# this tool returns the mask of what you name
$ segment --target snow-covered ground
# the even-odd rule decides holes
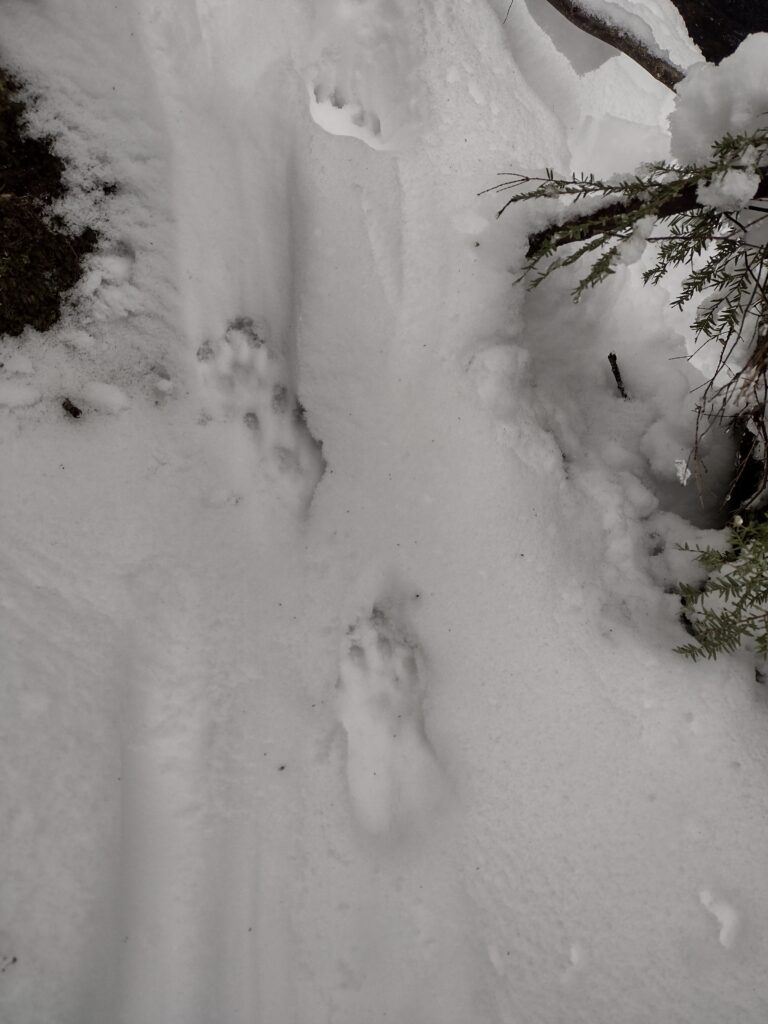
[[[697,371],[684,359],[687,339],[662,290],[642,291],[637,263],[573,307],[567,279],[528,296],[513,284],[537,212],[516,207],[497,221],[498,196],[476,196],[504,170],[585,167],[608,173],[668,153],[672,96],[624,58],[593,50],[567,26],[548,33],[537,0],[485,0],[6,0],[0,11],[0,61],[21,73],[38,96],[30,118],[71,161],[70,220],[99,225],[104,238],[71,311],[55,331],[1,342],[2,648],[0,1019],[4,1024],[682,1024],[763,1023],[768,1015],[768,753],[768,701],[746,656],[695,667],[671,652],[684,639],[672,586],[692,570],[674,543],[708,537],[729,453],[721,440],[709,455],[704,504],[676,478],[690,448]],[[658,43],[686,66],[696,55],[667,3],[624,5],[652,22]],[[616,351],[631,401],[618,396],[606,358]],[[64,396],[84,410],[77,421],[61,410]]]

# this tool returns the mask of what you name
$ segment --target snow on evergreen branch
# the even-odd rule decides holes
[[[764,520],[748,524],[737,516],[730,529],[727,549],[723,551],[710,547],[682,545],[680,550],[692,553],[709,575],[700,588],[682,584],[678,587],[685,610],[685,621],[695,641],[676,648],[677,652],[695,661],[702,658],[713,659],[722,653],[733,653],[741,646],[750,644],[761,658],[768,656],[768,522]]]

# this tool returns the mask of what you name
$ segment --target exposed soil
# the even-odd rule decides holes
[[[50,213],[52,202],[63,195],[65,164],[53,149],[51,140],[31,137],[25,129],[23,104],[18,97],[18,85],[10,75],[0,69],[0,335],[19,336],[28,325],[43,332],[57,323],[66,293],[74,286],[81,274],[83,258],[95,248],[99,235],[90,228],[79,234],[72,233],[60,219]]]

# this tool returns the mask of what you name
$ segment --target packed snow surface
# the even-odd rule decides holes
[[[701,492],[684,487],[700,377],[684,358],[686,338],[661,289],[643,292],[640,248],[604,287],[573,307],[570,278],[529,295],[514,285],[538,211],[515,207],[497,221],[498,196],[477,196],[503,171],[599,165],[609,173],[668,151],[668,94],[622,56],[579,74],[525,5],[457,0],[226,0],[7,0],[0,10],[1,61],[29,83],[31,129],[55,135],[73,186],[62,215],[100,228],[102,241],[60,326],[3,342],[0,377],[2,525],[2,872],[0,876],[0,1020],[9,1024],[588,1024],[763,1024],[768,1013],[768,778],[768,702],[747,655],[694,667],[671,651],[685,639],[673,586],[694,573],[677,542],[717,541],[719,491],[730,467],[729,439],[708,435]],[[616,352],[630,399],[619,396],[606,357]],[[679,27],[654,3],[661,43]]]

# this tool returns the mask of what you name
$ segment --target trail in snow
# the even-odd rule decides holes
[[[20,954],[2,978],[9,1018],[24,1024],[211,1024],[343,1024],[590,1021],[703,1021],[763,1020],[766,892],[755,852],[766,842],[762,711],[737,669],[695,676],[661,651],[675,640],[673,600],[651,583],[644,546],[658,530],[658,578],[672,571],[674,515],[657,515],[632,438],[662,419],[638,389],[632,420],[592,367],[603,363],[600,300],[582,320],[512,297],[509,270],[523,257],[523,224],[493,222],[494,206],[473,199],[501,167],[567,163],[567,146],[599,144],[565,132],[547,103],[575,119],[580,99],[616,90],[598,109],[629,107],[651,130],[658,109],[653,93],[629,92],[626,71],[584,83],[546,91],[536,62],[512,59],[525,38],[550,51],[520,0],[505,34],[490,4],[376,1],[299,4],[136,1],[117,12],[89,0],[71,0],[70,22],[51,3],[3,14],[7,39],[42,82],[84,82],[85,96],[59,89],[68,125],[102,110],[85,153],[97,164],[104,134],[125,187],[113,213],[115,238],[94,268],[88,320],[66,326],[55,347],[31,337],[25,349],[36,404],[17,410],[2,464],[17,480],[9,526],[10,632],[17,675],[8,720],[34,732],[29,755],[10,731],[13,888],[0,955]],[[93,376],[98,365],[101,389],[77,426],[60,418],[60,388],[78,396]],[[131,117],[97,106],[107,87],[81,55],[87,38]],[[657,378],[638,356],[629,368],[652,394]],[[596,437],[610,437],[609,458],[589,456]],[[645,447],[662,466],[664,428]]]
[[[138,978],[151,970],[146,955],[123,989],[124,1014],[137,1022],[154,1013],[204,1021],[221,1004],[244,1018],[255,1010],[263,1020],[310,1019],[327,1011],[336,1020],[383,1019],[393,1014],[424,1021],[444,1019],[450,1003],[470,1013],[461,969],[438,996],[438,981],[457,958],[459,936],[453,927],[440,934],[436,922],[447,913],[459,923],[455,875],[449,865],[435,865],[433,827],[425,850],[409,844],[390,861],[390,838],[377,856],[361,854],[359,833],[344,795],[341,743],[325,748],[299,726],[300,714],[288,732],[281,726],[277,735],[296,734],[284,767],[289,780],[303,779],[302,791],[275,816],[277,793],[225,828],[228,864],[254,905],[247,934],[259,936],[254,943],[232,930],[246,915],[213,916],[228,943],[240,983],[241,1001],[228,994],[224,962],[201,962],[209,920],[216,904],[230,905],[231,876],[218,874],[213,858],[220,845],[208,839],[200,818],[155,833],[138,811],[134,823],[160,864],[183,848],[196,858],[197,878],[179,879],[150,905],[138,894],[131,933],[151,936],[156,921],[180,919],[173,892],[199,890],[203,904],[186,908],[186,927],[177,928],[157,959],[166,964],[171,993],[139,988]],[[284,131],[284,105],[298,103],[309,126],[306,101],[288,76],[283,40],[262,75],[262,103],[256,120],[250,104],[227,116],[225,131],[202,124],[174,135],[175,195],[180,217],[179,288],[188,326],[186,343],[200,354],[201,403],[213,417],[197,429],[216,479],[211,502],[222,509],[266,501],[260,528],[275,542],[274,517],[291,519],[291,509],[271,500],[295,485],[294,510],[306,509],[318,484],[336,505],[341,499],[335,482],[348,475],[335,437],[324,438],[327,395],[342,402],[346,385],[353,384],[351,411],[378,388],[338,373],[320,403],[313,400],[316,366],[306,355],[317,352],[329,368],[325,326],[313,291],[334,276],[341,288],[359,287],[360,269],[321,255],[318,275],[312,251],[312,211],[304,212],[307,177],[318,174],[290,133],[283,136],[283,155],[271,148],[273,131]],[[349,731],[347,775],[363,827],[410,819],[405,809],[427,811],[440,783],[414,708],[400,745],[388,733],[389,712],[376,703],[354,716],[348,706],[342,717]],[[285,674],[277,647],[289,637],[287,679],[300,701],[306,688],[333,728],[333,683],[340,666],[318,656],[318,639],[339,637],[343,601],[311,572],[307,595],[295,570],[286,571],[284,597],[261,625],[274,631],[256,656],[278,680]],[[201,42],[210,62],[207,71],[182,69],[161,41],[176,34],[162,16],[163,32],[150,40],[170,124],[199,117],[195,92],[229,105],[232,91],[216,100],[217,76],[233,74],[216,59],[216,28],[200,21]],[[224,272],[212,271],[209,253],[196,253],[197,241],[222,230],[210,220],[210,197],[200,196],[200,162],[213,160],[217,170],[209,183],[232,234],[214,248]],[[375,735],[387,781],[397,783],[399,802],[365,788],[359,743]],[[238,750],[259,749],[271,741],[264,717],[264,687],[254,688]],[[343,588],[378,555],[357,538],[329,568]],[[381,395],[372,403],[373,423],[364,425],[357,461],[368,446],[377,414],[391,421],[390,366],[385,344]],[[356,301],[347,329],[359,329],[360,362],[370,353],[372,306],[361,319]],[[263,557],[252,552],[248,568],[256,588],[274,591]],[[156,795],[169,811],[184,796],[186,774],[177,787],[158,784]],[[250,246],[233,222],[244,218],[259,226],[258,243]],[[329,799],[337,801],[340,816],[330,837],[323,837]],[[333,463],[320,481],[321,457],[309,431],[332,453]],[[248,321],[270,323],[270,341],[263,345]],[[397,328],[391,312],[384,311],[379,337],[383,340]],[[372,236],[355,205],[349,209],[351,227]],[[295,393],[307,410],[307,423],[290,415]],[[413,960],[414,945],[396,940],[402,934],[417,936],[424,953]],[[401,257],[397,251],[388,263],[390,281],[398,280]],[[316,928],[334,937],[325,955],[320,953]],[[144,857],[131,888],[136,893],[152,858]],[[190,735],[184,754],[194,763],[198,744]],[[392,669],[382,667],[378,685],[393,685]],[[175,992],[184,994],[173,1011],[162,1001]],[[290,889],[283,889],[286,860],[293,865]],[[377,98],[389,79],[381,78],[367,96]],[[339,309],[330,308],[332,333],[339,330]],[[334,154],[320,174],[339,173]],[[334,857],[346,865],[343,878],[335,879]],[[389,992],[391,974],[401,977],[401,991]],[[355,679],[359,690],[371,682],[364,670]],[[221,197],[220,174],[235,186]],[[326,240],[343,239],[338,220]],[[215,571],[213,562],[199,573],[205,579]],[[322,621],[317,640],[312,629],[319,613]],[[355,252],[344,239],[344,262]],[[367,484],[353,468],[356,488]],[[197,29],[190,24],[180,30],[195,37]],[[295,453],[288,467],[282,450]],[[241,987],[251,965],[250,987]],[[389,28],[403,38],[403,24]],[[376,374],[376,358],[364,370]],[[192,618],[208,620],[201,608]],[[340,673],[350,682],[348,665]]]

